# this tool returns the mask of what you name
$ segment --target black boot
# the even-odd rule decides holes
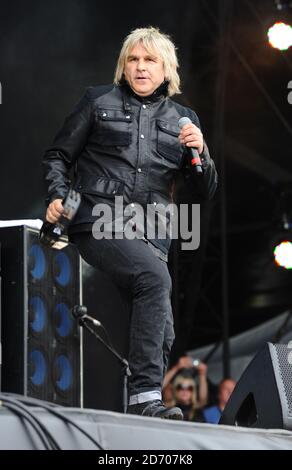
[[[128,414],[132,414],[145,416],[152,417],[158,417],[164,419],[183,420],[183,416],[182,412],[179,407],[175,407],[167,408],[161,400],[153,400],[149,401],[139,404],[129,405],[127,411]]]

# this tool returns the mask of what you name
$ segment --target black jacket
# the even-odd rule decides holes
[[[182,106],[166,96],[166,83],[149,97],[142,99],[133,93],[127,83],[120,86],[100,86],[89,88],[74,110],[66,119],[63,126],[57,135],[51,147],[46,150],[43,162],[48,192],[47,203],[57,198],[64,198],[70,185],[82,193],[82,202],[71,229],[77,231],[90,228],[96,219],[92,214],[92,207],[99,202],[105,202],[113,205],[115,196],[123,196],[125,205],[132,203],[139,203],[145,208],[147,204],[160,203],[166,205],[171,201],[175,182],[180,172],[192,177],[188,165],[188,158],[184,148],[178,140],[178,120],[184,116],[189,117],[195,125],[200,126],[197,114],[190,109]],[[205,145],[201,156],[204,172],[202,177],[193,176],[193,184],[197,186],[203,199],[210,199],[214,194],[217,183],[217,176],[214,164]],[[168,240],[154,240],[153,244],[166,254],[170,244]],[[73,181],[70,180],[70,171],[74,169]]]

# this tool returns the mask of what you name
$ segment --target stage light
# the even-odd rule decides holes
[[[282,51],[286,51],[290,47],[292,46],[292,0],[274,0],[277,12],[273,15],[274,17],[269,22],[268,34],[269,43],[272,47]]]
[[[291,240],[285,239],[287,240],[284,239],[277,244],[274,249],[274,255],[275,261],[277,265],[286,269],[292,269],[292,244]]]
[[[273,238],[271,240],[275,264],[286,270],[292,270],[292,196],[291,183],[289,182],[285,184],[283,183],[276,188],[275,196],[277,197],[280,220],[280,226],[274,234]]]
[[[282,51],[284,51],[288,49],[288,48],[292,46],[292,27],[289,25],[282,22],[276,22],[273,26],[269,28],[268,33],[269,42],[271,46]]]

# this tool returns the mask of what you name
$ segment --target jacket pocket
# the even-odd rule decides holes
[[[116,109],[99,109],[97,112],[96,137],[97,143],[103,146],[127,146],[131,144],[132,138],[132,127],[133,117],[131,113],[125,113],[125,111]]]
[[[115,179],[111,179],[103,177],[85,177],[81,178],[76,182],[75,189],[79,192],[88,194],[99,195],[108,198],[115,198],[115,196],[119,196],[123,195],[124,183],[121,181]]]
[[[158,204],[162,204],[163,206],[167,206],[167,205],[172,203],[170,196],[167,195],[158,190],[150,190],[148,198],[148,203],[156,205]]]
[[[178,139],[179,134],[179,130],[178,125],[161,120],[157,120],[157,130],[158,134],[157,139],[157,149],[158,153],[167,159],[175,163],[179,166],[181,165],[184,148],[180,143]]]

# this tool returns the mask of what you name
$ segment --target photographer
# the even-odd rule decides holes
[[[198,365],[194,365],[194,361],[189,356],[183,356],[178,360],[177,364],[166,373],[163,385],[163,393],[164,401],[168,403],[171,407],[175,404],[181,408],[184,416],[184,420],[193,421],[204,421],[201,409],[208,403],[207,365],[199,362]],[[197,382],[195,379],[197,376]]]

